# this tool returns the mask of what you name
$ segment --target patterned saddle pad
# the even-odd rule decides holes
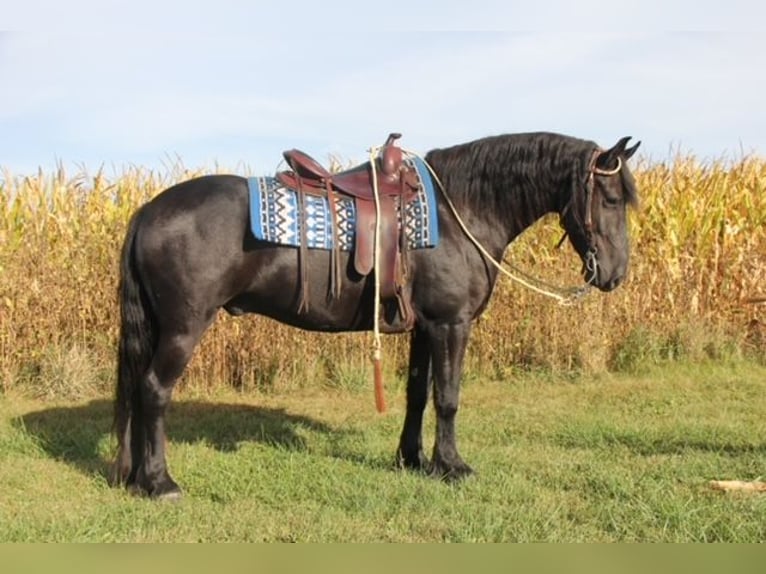
[[[304,213],[300,213],[297,192],[280,184],[274,177],[250,177],[248,181],[250,197],[250,208],[251,230],[255,237],[268,242],[290,246],[299,247],[301,239],[302,219],[305,219],[306,243],[310,249],[333,249],[335,239],[332,232],[332,218],[328,198],[304,194]],[[404,221],[409,249],[432,247],[438,244],[439,234],[434,185],[428,169],[420,158],[408,158],[403,160],[415,166],[421,189],[404,208]],[[356,221],[356,206],[353,198],[335,194],[339,234],[339,246],[341,250],[352,251],[355,243]]]

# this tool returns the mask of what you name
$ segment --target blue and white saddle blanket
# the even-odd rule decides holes
[[[327,198],[304,194],[303,198],[304,214],[299,213],[297,192],[284,186],[273,177],[250,177],[248,181],[250,197],[250,210],[251,228],[255,237],[268,242],[298,247],[301,241],[301,218],[305,218],[306,244],[310,249],[333,249],[335,239],[333,235],[332,216]],[[427,168],[421,158],[406,158],[405,162],[415,166],[420,185],[420,191],[405,207],[405,224],[408,247],[414,249],[436,246],[439,238],[437,212],[433,180]],[[339,245],[341,250],[352,251],[355,243],[356,209],[353,199],[335,193]]]

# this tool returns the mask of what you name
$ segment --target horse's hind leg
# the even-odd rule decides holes
[[[165,413],[170,400],[174,385],[188,363],[195,347],[211,320],[195,325],[185,325],[183,329],[178,328],[173,333],[161,332],[150,366],[140,383],[140,420],[134,419],[132,428],[133,436],[135,481],[131,481],[136,489],[140,492],[154,498],[180,498],[181,491],[168,472],[165,455]]]
[[[397,465],[401,467],[418,470],[424,470],[428,468],[429,462],[423,451],[422,438],[422,430],[423,414],[427,403],[431,377],[431,359],[428,336],[426,332],[416,325],[412,333],[409,360],[409,370],[407,384],[407,401],[406,414],[397,452]]]

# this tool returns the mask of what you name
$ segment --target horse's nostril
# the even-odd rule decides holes
[[[622,276],[610,280],[607,286],[607,287],[610,291],[616,288],[621,284],[623,280]]]

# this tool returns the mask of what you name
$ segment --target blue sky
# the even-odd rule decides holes
[[[498,133],[544,130],[557,131],[611,145],[624,134],[642,140],[642,156],[663,161],[679,150],[702,158],[739,157],[744,153],[766,155],[766,68],[761,27],[766,9],[754,1],[539,1],[533,2],[441,1],[370,3],[332,1],[282,3],[229,0],[214,2],[185,1],[107,0],[25,0],[20,7],[3,7],[4,32],[0,32],[0,167],[16,175],[52,168],[58,162],[95,172],[100,167],[119,173],[127,164],[159,169],[180,158],[187,167],[215,167],[269,174],[276,167],[283,149],[297,146],[326,162],[330,154],[355,162],[391,131],[403,132],[402,146],[420,152]]]

